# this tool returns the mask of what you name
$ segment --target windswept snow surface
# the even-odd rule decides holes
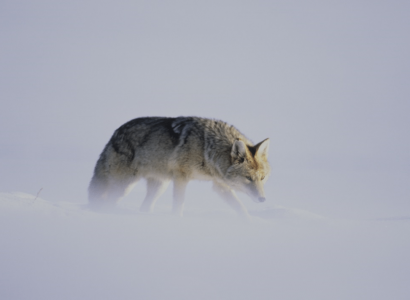
[[[167,207],[160,207],[152,214],[140,214],[136,206],[124,204],[113,212],[99,213],[87,210],[86,205],[64,202],[49,201],[24,193],[0,193],[0,200],[0,299],[8,300],[17,299],[100,299],[187,299],[191,300],[208,299],[327,299],[410,299],[410,221],[408,217],[359,221],[332,219],[304,211],[279,207],[273,207],[253,212],[252,220],[248,222],[238,218],[228,210],[187,209],[185,218],[172,217]]]

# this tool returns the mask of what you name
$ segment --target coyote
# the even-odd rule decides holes
[[[156,201],[165,190],[171,180],[173,181],[173,213],[182,216],[185,197],[185,191],[188,181],[195,179],[212,181],[214,190],[239,214],[248,215],[247,210],[237,197],[234,191],[240,191],[246,193],[256,202],[265,202],[265,195],[263,186],[269,175],[271,169],[267,160],[268,156],[269,138],[255,145],[234,127],[222,121],[195,117],[144,117],[134,119],[124,124],[116,130],[102,152],[95,166],[94,173],[89,186],[89,203],[92,208],[96,208],[113,205],[128,193],[140,178],[145,178],[147,182],[147,192],[144,200],[140,208],[141,212],[149,212],[153,210]]]

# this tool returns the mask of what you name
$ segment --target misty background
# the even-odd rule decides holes
[[[255,143],[269,137],[271,141],[270,156],[272,174],[266,186],[267,202],[258,206],[242,195],[243,203],[254,209],[277,205],[302,209],[323,215],[346,218],[366,218],[408,216],[410,212],[410,143],[409,139],[410,85],[410,38],[410,2],[405,1],[72,1],[4,1],[0,2],[0,192],[19,191],[35,195],[42,187],[41,198],[86,203],[88,185],[98,156],[116,128],[133,118],[145,116],[196,116],[220,119],[234,125]],[[188,186],[187,205],[197,206],[218,197],[210,192],[208,183],[192,183]],[[141,183],[129,197],[142,202],[145,185]],[[169,190],[159,203],[171,203]]]

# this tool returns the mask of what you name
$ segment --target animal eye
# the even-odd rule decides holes
[[[261,180],[264,180],[265,176],[263,176],[262,175]]]
[[[246,176],[246,179],[252,182],[253,181],[251,177],[250,176]]]

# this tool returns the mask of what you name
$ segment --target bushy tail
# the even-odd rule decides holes
[[[97,162],[94,170],[94,174],[91,180],[88,190],[89,207],[92,209],[98,209],[102,207],[112,208],[124,195],[132,180],[132,176],[126,172],[129,171],[135,173],[135,170],[129,169],[128,162],[124,165],[123,156],[114,151],[109,143],[108,143],[101,154]],[[118,172],[119,169],[122,172]]]
[[[104,205],[105,200],[104,199],[107,193],[108,189],[108,181],[106,178],[99,176],[95,173],[91,180],[88,190],[88,194],[89,206],[92,209],[97,209]]]

